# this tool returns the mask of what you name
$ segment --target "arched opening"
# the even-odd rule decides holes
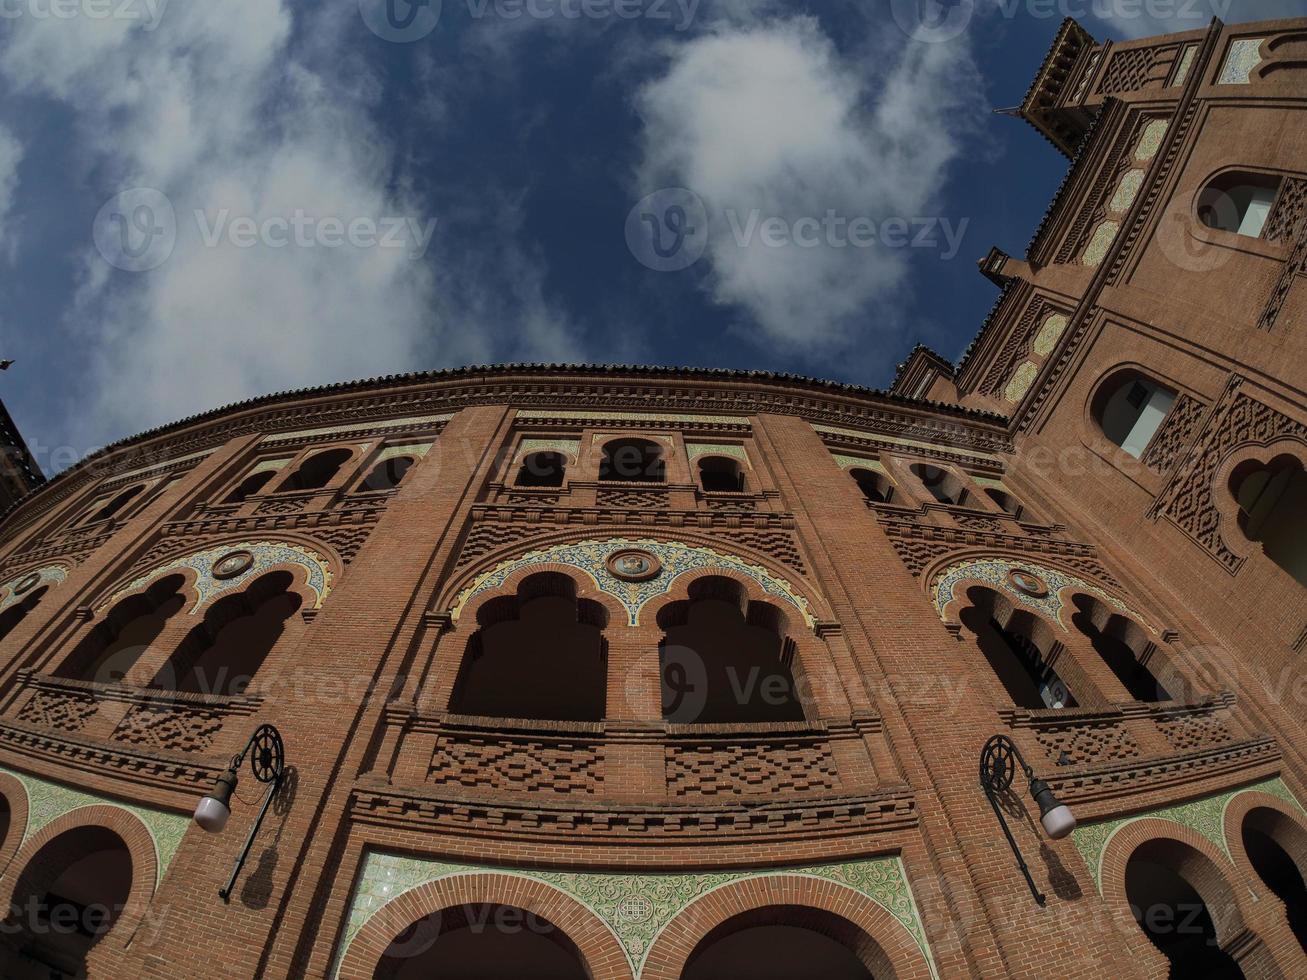
[[[1236,467],[1230,478],[1230,490],[1238,504],[1240,529],[1249,540],[1261,543],[1267,556],[1302,585],[1307,587],[1307,476],[1302,463],[1296,456],[1286,454],[1275,458],[1267,465],[1254,460]]]
[[[118,833],[103,827],[85,826],[66,831],[44,845],[23,869],[17,880],[9,916],[4,925],[11,958],[3,972],[7,976],[86,977],[88,953],[114,928],[131,894],[133,865],[130,851]]]
[[[851,476],[867,500],[876,503],[888,503],[893,499],[894,488],[892,483],[885,474],[866,468],[854,468],[849,471]]]
[[[275,470],[266,470],[246,477],[232,492],[226,499],[225,503],[239,503],[263,490],[276,474]]]
[[[1172,696],[1153,674],[1148,665],[1155,649],[1142,629],[1131,620],[1113,612],[1097,599],[1079,593],[1072,599],[1077,612],[1072,617],[1072,624],[1090,640],[1094,649],[1109,667],[1135,701],[1154,702],[1170,700]]]
[[[392,940],[373,974],[377,980],[423,980],[436,976],[444,980],[503,980],[529,977],[533,980],[587,980],[589,974],[580,951],[567,934],[544,917],[514,906],[477,903],[444,909],[416,921]]]
[[[31,591],[0,614],[0,641],[6,637],[37,607],[48,591],[48,587],[42,586]]]
[[[1290,852],[1289,847],[1299,854],[1302,860],[1307,860],[1307,833],[1284,814],[1266,807],[1256,807],[1246,814],[1240,831],[1245,851],[1255,871],[1267,888],[1284,904],[1287,922],[1302,948],[1307,954],[1307,889],[1302,868]]]
[[[1132,915],[1150,941],[1171,962],[1171,977],[1187,980],[1243,980],[1245,975],[1234,959],[1220,947],[1214,915],[1229,914],[1230,908],[1211,909],[1200,890],[1203,885],[1213,898],[1218,889],[1213,884],[1220,873],[1202,854],[1176,841],[1152,840],[1140,845],[1129,858],[1125,873],[1126,892]],[[1233,905],[1234,899],[1228,888],[1221,888],[1220,902]]]
[[[0,794],[0,847],[3,847],[8,841],[8,836],[13,823],[13,818],[12,809],[8,798],[5,794]]]
[[[242,593],[228,596],[214,603],[200,624],[190,631],[152,681],[149,687],[189,693],[236,695],[243,693],[262,664],[286,630],[286,625],[303,603],[299,594],[291,590],[293,579],[289,572],[277,571],[263,576],[251,583]]]
[[[1076,699],[1048,661],[1057,643],[1046,625],[1030,612],[1014,609],[1011,603],[993,591],[982,587],[974,587],[967,592],[971,605],[961,613],[961,621],[976,637],[979,648],[1015,706],[1029,709],[1076,707]]]
[[[398,486],[415,462],[414,457],[400,456],[379,461],[368,474],[360,488],[365,491],[375,491],[388,490]]]
[[[926,490],[940,503],[957,506],[961,506],[966,502],[967,492],[958,476],[944,468],[925,463],[913,463],[910,468]]]
[[[1280,177],[1273,175],[1230,170],[1209,182],[1199,195],[1197,208],[1199,220],[1207,227],[1258,239],[1262,234],[1280,186]]]
[[[352,454],[350,450],[341,448],[318,453],[305,460],[295,472],[280,485],[279,492],[314,490],[323,488],[334,479],[341,468],[350,458]]]
[[[142,593],[122,599],[90,631],[54,672],[56,677],[115,684],[122,683],[132,667],[158,639],[170,618],[178,614],[186,606],[182,590],[186,581],[179,575],[170,575],[152,584]]]
[[[1092,411],[1095,420],[1106,438],[1136,459],[1142,458],[1146,449],[1168,414],[1176,398],[1176,392],[1134,371],[1124,371],[1100,387],[1094,399]]]
[[[647,439],[629,438],[610,441],[604,446],[600,469],[600,480],[618,482],[663,482],[665,478],[665,466],[662,447],[657,443]]]
[[[743,492],[745,488],[745,477],[742,465],[736,460],[725,457],[712,456],[699,459],[698,464],[701,488],[706,492]]]
[[[663,715],[667,721],[684,724],[748,724],[802,721],[805,716],[792,671],[795,644],[786,635],[786,617],[772,604],[750,601],[740,583],[723,577],[707,576],[691,582],[688,599],[670,604],[659,612],[658,624],[665,632],[659,649]]]
[[[987,496],[1005,512],[1019,520],[1024,516],[1025,508],[1011,491],[990,487],[985,489]]]
[[[599,721],[604,717],[607,687],[604,633],[608,615],[600,603],[577,597],[575,583],[562,573],[540,573],[524,579],[513,596],[502,596],[489,600],[478,612],[479,629],[470,638],[451,701],[451,711],[459,714],[504,718],[569,721]]]
[[[563,485],[568,460],[561,452],[537,452],[526,455],[523,459],[515,481],[516,485],[522,487],[536,487],[557,488]]]
[[[101,523],[110,520],[122,510],[145,489],[145,484],[138,484],[125,489],[91,514],[82,524],[87,525]]]
[[[711,930],[690,953],[681,980],[792,980],[803,977],[825,980],[889,980],[895,975],[884,953],[861,929],[839,916],[821,910],[791,906],[772,906],[739,914]]]

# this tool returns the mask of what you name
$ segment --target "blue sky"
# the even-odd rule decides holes
[[[0,379],[4,399],[48,473],[104,443],[154,425],[263,392],[423,368],[506,361],[635,362],[785,370],[880,387],[915,341],[956,357],[974,334],[996,293],[973,264],[993,244],[1021,255],[1067,164],[1027,125],[990,111],[1019,103],[1064,13],[1073,13],[1099,38],[1203,28],[1215,12],[1228,22],[1307,14],[1307,0],[821,0],[434,0],[413,8],[404,0],[0,0],[0,354],[19,362]]]

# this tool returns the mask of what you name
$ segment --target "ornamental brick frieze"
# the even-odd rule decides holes
[[[1181,394],[1166,418],[1163,425],[1148,445],[1142,460],[1145,465],[1157,472],[1165,474],[1180,461],[1197,432],[1208,407],[1207,403],[1187,394]]]
[[[882,452],[920,456],[971,467],[1000,468],[1005,464],[995,453],[1009,453],[1013,451],[1009,442],[979,450],[951,442],[946,437],[917,429],[905,428],[902,436],[884,436],[829,426],[813,426],[831,451],[850,450],[878,453]]]
[[[693,839],[729,840],[740,843],[802,834],[805,840],[828,836],[847,836],[850,832],[881,833],[914,827],[918,819],[914,795],[904,786],[870,794],[817,796],[779,800],[736,798],[691,803],[663,801],[646,806],[610,805],[588,797],[583,809],[568,795],[545,801],[535,796],[528,802],[502,797],[489,801],[442,793],[438,787],[403,787],[391,785],[384,776],[368,775],[356,781],[350,812],[354,820],[416,831],[481,836],[490,831],[502,836],[573,843],[588,837],[604,843],[677,841]]]
[[[1052,303],[1044,297],[1034,297],[1026,307],[991,363],[979,387],[982,394],[996,395],[1001,392],[1016,367],[1032,350],[1036,337],[1051,314],[1061,314],[1064,322],[1070,311],[1063,306]]]
[[[1268,331],[1275,329],[1281,312],[1292,287],[1302,278],[1307,276],[1307,221],[1302,220],[1307,206],[1307,179],[1291,179],[1286,182],[1276,202],[1274,210],[1268,218],[1267,227],[1263,237],[1269,241],[1281,240],[1291,243],[1291,251],[1283,265],[1258,321],[1258,329]]]
[[[152,564],[217,538],[266,534],[272,531],[297,532],[328,545],[341,559],[344,564],[349,564],[375,528],[393,494],[386,492],[363,499],[350,498],[332,509],[307,512],[295,508],[288,514],[237,516],[224,514],[222,508],[204,508],[198,517],[189,520],[168,522],[160,528],[161,539],[141,560],[141,564]]]
[[[1075,322],[1073,329],[1066,333],[1056,357],[1046,361],[1043,370],[1043,381],[1034,395],[1025,401],[1024,408],[1016,422],[1018,431],[1028,431],[1059,384],[1067,369],[1085,340],[1092,324],[1097,324],[1099,309],[1092,308],[1080,316]]]
[[[1237,571],[1245,559],[1229,548],[1223,536],[1222,519],[1215,502],[1215,494],[1223,490],[1215,486],[1217,473],[1222,463],[1239,447],[1251,444],[1265,444],[1275,439],[1290,438],[1307,444],[1307,425],[1292,419],[1242,391],[1243,379],[1235,375],[1211,412],[1205,427],[1167,485],[1158,496],[1150,512],[1153,516],[1164,516],[1207,551],[1231,572]]]

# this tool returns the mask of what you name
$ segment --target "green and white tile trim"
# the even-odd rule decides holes
[[[593,422],[625,421],[654,424],[722,424],[740,426],[750,425],[748,417],[732,416],[679,414],[657,414],[645,413],[560,410],[556,412],[534,410],[518,412],[516,418],[524,421],[554,419],[562,419],[584,423]]]
[[[446,422],[454,416],[451,412],[445,414],[389,419],[380,419],[364,422],[317,428],[305,429],[272,434],[264,438],[263,443],[270,444],[325,435],[344,435],[381,429],[389,429],[403,427],[419,429]]]
[[[374,462],[383,462],[393,458],[406,457],[411,457],[416,460],[426,457],[434,443],[426,442],[422,443],[392,445],[384,447],[378,454]]]
[[[1166,820],[1196,832],[1208,840],[1229,858],[1231,852],[1225,832],[1225,817],[1231,802],[1243,793],[1260,792],[1277,797],[1307,815],[1301,803],[1296,799],[1279,776],[1268,780],[1176,806],[1162,808],[1122,818],[1078,826],[1072,833],[1073,841],[1093,876],[1098,890],[1102,893],[1102,858],[1113,838],[1124,828],[1139,821],[1152,818]]]
[[[745,449],[738,445],[699,443],[687,443],[686,448],[689,460],[693,461],[700,456],[722,456],[737,459],[748,465],[749,461]]]
[[[1266,37],[1237,39],[1231,42],[1227,55],[1218,80],[1218,84],[1249,84],[1251,73],[1262,62],[1261,49]]]
[[[945,609],[954,600],[956,587],[963,581],[974,579],[982,581],[1018,604],[1042,613],[1065,629],[1067,625],[1062,619],[1063,606],[1061,594],[1067,588],[1098,598],[1143,626],[1148,626],[1148,621],[1116,597],[1078,577],[1050,567],[1031,562],[987,557],[968,559],[951,565],[937,575],[933,588],[933,600],[941,618],[945,618]],[[1031,572],[1044,579],[1048,586],[1048,592],[1042,597],[1030,596],[1014,588],[1008,579],[1008,572],[1019,569]]]
[[[48,565],[35,570],[39,580],[21,595],[15,594],[14,588],[32,574],[32,570],[24,571],[0,587],[0,612],[21,601],[36,589],[43,586],[52,587],[64,581],[67,576],[67,570],[61,565]]]
[[[988,461],[996,461],[1000,458],[993,454],[955,446],[943,445],[918,440],[824,425],[813,425],[814,430],[820,433],[864,439],[914,449],[941,450]]]
[[[837,463],[842,469],[855,468],[863,468],[888,475],[886,469],[880,461],[863,457],[840,454],[832,454]]]
[[[649,951],[662,930],[694,902],[717,889],[743,880],[788,877],[811,877],[846,886],[882,906],[908,931],[930,965],[932,976],[939,976],[900,857],[889,856],[848,863],[769,871],[740,871],[694,874],[616,874],[505,869],[423,859],[376,851],[367,854],[352,898],[345,932],[330,975],[336,976],[350,944],[369,919],[389,901],[423,884],[450,876],[491,873],[517,875],[550,885],[582,904],[608,927],[624,950],[635,975],[639,976]]]
[[[518,462],[525,456],[539,452],[557,452],[571,457],[574,462],[579,458],[580,446],[580,439],[561,439],[525,438],[520,443],[514,461]]]
[[[27,794],[28,814],[22,840],[23,845],[55,820],[80,808],[99,805],[110,806],[126,811],[141,820],[149,832],[155,849],[157,874],[156,885],[161,881],[177,851],[190,823],[188,816],[121,802],[56,783],[47,781],[19,771],[0,768],[0,772],[7,774],[22,783]]]
[[[507,560],[477,577],[455,600],[451,614],[456,621],[469,601],[484,590],[500,587],[514,572],[536,565],[555,563],[569,565],[585,573],[599,589],[617,599],[628,612],[628,625],[638,625],[640,610],[650,599],[665,594],[680,575],[698,571],[710,573],[718,569],[735,571],[755,581],[766,594],[784,600],[796,608],[810,627],[814,621],[807,600],[795,591],[789,582],[736,556],[673,540],[611,538],[555,545]],[[620,580],[609,571],[606,560],[615,552],[627,548],[643,549],[657,556],[663,567],[654,578],[639,582]]]

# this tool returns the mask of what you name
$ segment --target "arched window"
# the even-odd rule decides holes
[[[1031,709],[1075,707],[1078,702],[1047,660],[1056,644],[1048,628],[1036,617],[1024,610],[1017,610],[1005,599],[989,589],[975,587],[967,592],[971,605],[961,615],[961,621],[976,637],[981,651],[1016,707]]]
[[[14,961],[0,963],[0,972],[7,976],[87,976],[87,955],[114,927],[128,903],[133,885],[133,860],[125,841],[115,832],[105,827],[80,826],[61,833],[43,846],[19,873],[13,896],[12,910],[3,926]]]
[[[691,582],[688,599],[668,605],[657,618],[665,633],[659,649],[664,719],[680,724],[746,724],[802,721],[805,717],[791,670],[795,646],[786,636],[786,618],[775,605],[750,601],[741,585],[725,577],[707,576]]]
[[[179,575],[170,575],[153,584],[141,594],[128,597],[117,603],[77,646],[54,673],[57,677],[103,683],[122,683],[131,668],[161,635],[168,620],[183,609],[185,600],[181,592],[185,580]]]
[[[1307,953],[1307,886],[1302,869],[1307,863],[1307,831],[1281,812],[1266,807],[1255,807],[1245,815],[1241,829],[1241,836],[1247,856],[1258,876],[1271,892],[1284,904],[1287,921],[1304,952]]]
[[[515,481],[518,487],[547,487],[556,488],[563,486],[567,465],[567,458],[562,453],[552,452],[536,452],[524,456]]]
[[[101,507],[95,510],[82,524],[87,525],[108,521],[122,510],[145,489],[145,484],[137,484],[122,491]]]
[[[761,978],[820,978],[824,980],[868,980],[895,975],[891,963],[877,943],[851,921],[820,909],[778,905],[755,909],[730,918],[705,934],[687,959],[682,980],[757,980]]]
[[[1019,520],[1026,510],[1016,497],[1009,491],[990,487],[985,489],[987,496],[1004,511]]]
[[[1172,696],[1148,667],[1156,650],[1142,629],[1132,621],[1111,611],[1103,602],[1089,596],[1078,594],[1072,598],[1076,611],[1072,618],[1073,625],[1090,640],[1095,650],[1134,699],[1143,702],[1154,702],[1170,700]]]
[[[290,590],[293,580],[289,572],[277,571],[260,577],[242,593],[225,597],[214,603],[200,624],[190,631],[150,684],[152,688],[202,694],[237,695],[243,693],[266,658],[285,631],[287,623],[299,608],[302,600],[298,594]]]
[[[894,491],[893,484],[885,474],[865,468],[854,468],[849,471],[850,475],[857,484],[864,496],[869,501],[879,503],[887,503],[892,500]]]
[[[700,459],[697,464],[702,488],[705,492],[742,492],[745,488],[745,478],[742,465],[737,461],[726,457],[711,456]]]
[[[1198,202],[1198,215],[1201,222],[1209,228],[1255,238],[1261,236],[1279,190],[1280,178],[1276,176],[1238,171],[1232,171],[1220,175],[1209,183],[1200,194]]]
[[[1245,975],[1235,960],[1220,947],[1214,915],[1236,908],[1234,895],[1220,878],[1220,873],[1205,856],[1187,845],[1168,839],[1154,839],[1141,844],[1128,860],[1125,875],[1126,893],[1130,908],[1140,928],[1154,945],[1171,963],[1170,976],[1177,978],[1203,978],[1207,980],[1242,980]],[[1209,893],[1219,889],[1223,893],[1214,907],[1210,908],[1201,890],[1204,886]]]
[[[8,636],[39,604],[48,591],[48,586],[34,589],[0,614],[0,641]]]
[[[352,454],[349,450],[341,448],[318,453],[305,460],[300,466],[279,488],[279,492],[320,489],[329,484]]]
[[[1176,398],[1176,392],[1134,371],[1124,371],[1100,387],[1092,407],[1094,418],[1107,439],[1135,458],[1142,458],[1147,447],[1167,416]]]
[[[1282,455],[1265,464],[1254,460],[1236,467],[1230,478],[1230,490],[1239,504],[1239,527],[1249,540],[1261,543],[1267,556],[1288,573],[1300,584],[1307,588],[1307,475],[1301,461],[1293,455]]]
[[[383,460],[377,463],[362,483],[361,488],[366,491],[374,491],[387,490],[398,486],[414,463],[414,458],[406,456],[400,456]]]
[[[462,980],[477,978],[532,978],[536,980],[584,980],[591,975],[578,948],[563,930],[541,916],[518,907],[478,903],[445,908],[410,924],[390,941],[373,976],[398,980],[434,977]]]
[[[660,445],[650,440],[632,438],[615,440],[604,445],[599,478],[604,481],[625,482],[663,482],[665,478],[665,466]]]
[[[277,472],[273,470],[267,470],[246,477],[232,492],[227,498],[226,503],[239,503],[251,496],[260,492],[273,478]]]
[[[924,463],[913,463],[910,468],[927,491],[938,501],[945,504],[960,506],[966,502],[967,493],[959,477],[952,472],[944,468]]]
[[[480,608],[477,618],[481,628],[470,638],[451,701],[451,711],[460,714],[504,718],[573,721],[601,721],[604,716],[607,690],[606,655],[603,632],[608,617],[601,603],[577,598],[575,582],[560,573],[541,573],[524,578],[515,595],[495,597]]]

